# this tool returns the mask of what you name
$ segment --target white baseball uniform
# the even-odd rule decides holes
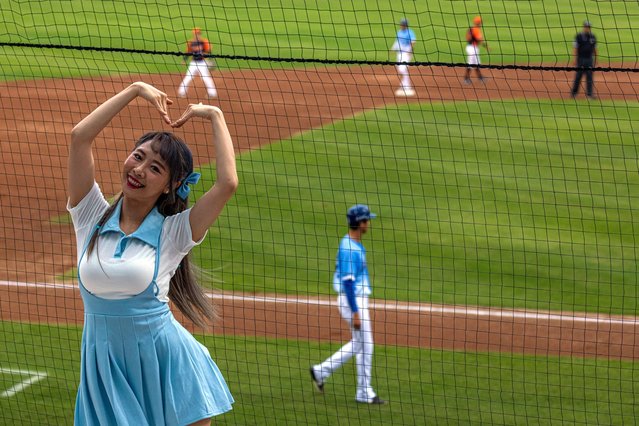
[[[357,383],[356,400],[362,402],[368,402],[377,396],[372,387],[372,373],[373,343],[372,324],[368,308],[368,297],[371,293],[371,289],[366,261],[366,250],[360,242],[354,240],[347,234],[342,238],[338,252],[333,282],[334,289],[340,293],[337,300],[340,314],[350,327],[352,335],[352,339],[321,364],[313,366],[314,375],[324,382],[335,371],[354,356],[356,357]],[[360,330],[355,329],[352,323],[353,311],[348,301],[347,296],[342,287],[342,281],[349,280],[354,281],[355,299],[361,322]]]
[[[185,76],[178,90],[178,96],[185,97],[187,92],[188,86],[196,75],[199,75],[202,79],[207,89],[208,95],[210,97],[217,97],[217,91],[214,82],[207,65],[204,55],[208,53],[209,49],[209,41],[203,38],[199,38],[188,41],[188,53],[192,55],[192,59],[190,63]]]
[[[397,63],[403,62],[407,63],[412,61],[413,57],[413,44],[416,39],[414,32],[408,28],[398,30],[395,43],[393,45],[394,50],[397,52]],[[397,72],[402,76],[401,85],[401,89],[408,91],[412,90],[412,86],[409,74],[409,65],[401,64],[397,66]]]

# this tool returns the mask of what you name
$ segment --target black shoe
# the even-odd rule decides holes
[[[388,402],[382,399],[377,396],[376,396],[372,398],[372,399],[364,401],[360,400],[357,400],[358,403],[376,405],[384,405],[388,404]]]
[[[324,383],[317,379],[313,367],[311,367],[310,370],[310,374],[314,385],[317,390],[321,393],[325,392],[323,390]]]

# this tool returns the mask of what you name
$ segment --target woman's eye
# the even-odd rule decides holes
[[[138,154],[133,154],[133,157],[138,160],[142,159],[140,158],[142,157]]]

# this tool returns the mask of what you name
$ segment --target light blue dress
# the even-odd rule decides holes
[[[221,373],[211,357],[207,348],[202,345],[183,327],[174,318],[167,304],[158,300],[156,280],[160,258],[159,253],[161,226],[157,230],[157,250],[153,280],[143,293],[124,299],[105,299],[91,294],[80,281],[80,288],[85,310],[81,357],[81,377],[75,406],[75,425],[185,425],[229,411],[234,401]],[[85,245],[82,255],[87,251]]]

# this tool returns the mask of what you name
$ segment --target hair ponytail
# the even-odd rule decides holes
[[[190,256],[188,253],[183,259],[171,280],[168,294],[169,298],[187,318],[199,326],[204,327],[207,325],[207,320],[211,320],[217,317],[216,311],[212,302],[206,295],[198,283],[193,270],[194,268],[190,261]]]

